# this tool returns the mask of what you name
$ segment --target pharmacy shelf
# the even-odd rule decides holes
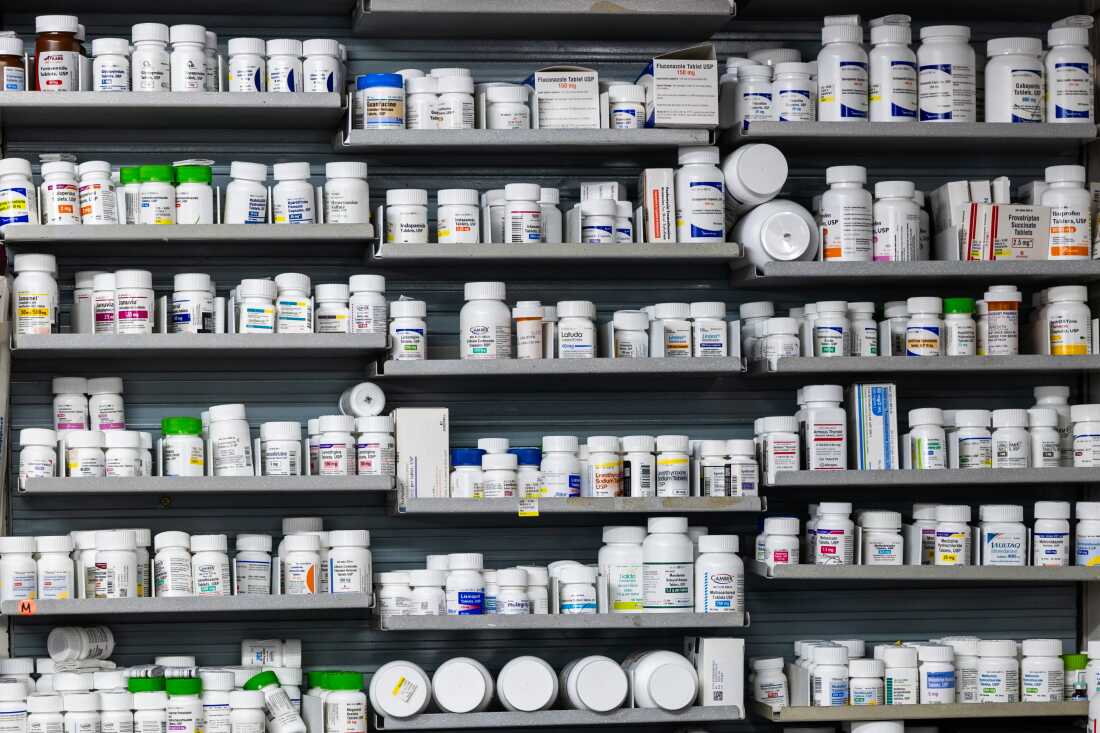
[[[537,500],[537,514],[687,514],[741,512],[759,512],[764,510],[765,502],[761,497],[620,497],[616,498],[541,498]],[[407,498],[396,506],[397,514],[472,514],[529,516],[519,514],[521,506],[518,499]],[[535,507],[528,508],[524,510],[535,514]]]
[[[464,130],[355,130],[336,133],[335,152],[353,154],[379,154],[392,153],[404,156],[419,153],[464,153],[542,156],[552,153],[579,153],[603,155],[635,151],[667,151],[671,157],[679,146],[712,144],[713,140],[710,130],[655,129],[616,130],[612,129],[539,129],[505,130],[474,129]]]
[[[835,565],[777,565],[770,571],[765,563],[753,560],[745,564],[752,574],[772,580],[826,581],[895,581],[1032,583],[1041,582],[1060,583],[1100,581],[1100,567],[1005,567],[971,566],[947,567],[903,565],[899,566]]]
[[[374,259],[384,266],[396,264],[420,265],[424,264],[503,263],[527,264],[548,262],[569,263],[589,263],[604,262],[628,264],[643,263],[666,264],[719,264],[741,260],[743,250],[737,243],[703,244],[620,244],[604,245],[582,244],[408,244],[380,243],[375,250]]]
[[[946,261],[889,262],[770,262],[762,268],[733,266],[732,281],[735,288],[762,288],[866,286],[902,283],[912,288],[964,283],[990,283],[1001,280],[1032,286],[1045,283],[1083,283],[1100,281],[1100,260],[1061,262],[1041,260],[1037,261],[992,261],[986,262]]]
[[[983,718],[1050,717],[1082,717],[1088,714],[1088,702],[1028,703],[988,703],[984,704],[894,705],[816,707],[790,707],[775,709],[764,703],[752,702],[751,707],[753,714],[775,723],[796,723],[889,720],[917,720]]]
[[[950,487],[1001,487],[1007,485],[1088,485],[1100,483],[1100,473],[1093,469],[1077,468],[1029,468],[1025,469],[977,469],[844,471],[781,471],[767,488],[796,488],[819,489],[839,488]]]
[[[1010,152],[1073,149],[1097,138],[1097,125],[1088,124],[936,123],[898,123],[782,122],[764,121],[748,123],[723,133],[720,142],[727,149],[754,142],[774,143],[786,153],[819,152],[824,145],[832,152],[922,152],[933,146],[940,151],[965,151],[969,153]]]
[[[156,5],[158,15],[221,15],[254,16],[257,12],[256,0],[163,0]],[[264,16],[340,15],[342,21],[350,12],[355,0],[312,0],[308,3],[303,3],[299,0],[265,0],[262,8]],[[149,8],[147,0],[66,0],[65,7],[67,13],[115,14],[148,12]],[[27,13],[48,11],[54,7],[47,0],[33,0],[23,7]]]
[[[741,613],[680,613],[658,614],[653,613],[617,614],[598,614],[488,615],[460,616],[399,616],[380,619],[379,628],[386,631],[462,631],[533,630],[669,629],[730,629],[747,627],[745,615]]]
[[[369,476],[348,476],[344,477],[316,476],[283,477],[279,476],[244,477],[201,477],[87,478],[48,478],[28,479],[24,488],[19,489],[19,495],[95,495],[118,494],[172,495],[189,494],[262,494],[375,492],[388,491],[394,488],[393,477]]]
[[[237,129],[336,129],[343,113],[341,95],[336,93],[287,94],[279,93],[249,93],[109,92],[0,92],[0,124],[5,128],[117,128],[121,124],[130,129],[170,128]]]
[[[981,373],[990,372],[1015,373],[1079,372],[1100,370],[1100,356],[1094,355],[1057,357],[1042,355],[1019,355],[1012,356],[925,357],[919,358],[900,356],[860,357],[794,357],[780,358],[774,369],[764,362],[754,365],[751,371],[754,375],[766,375],[875,374]]]
[[[574,376],[584,376],[590,378],[609,377],[614,378],[634,376],[661,378],[675,376],[739,376],[742,371],[741,359],[737,358],[655,358],[633,359],[596,358],[592,359],[552,359],[524,360],[514,359],[486,360],[432,359],[416,361],[384,361],[376,379],[454,377],[523,377],[536,378]]]
[[[312,616],[326,612],[350,612],[364,617],[373,603],[371,594],[326,594],[309,595],[194,596],[162,598],[82,599],[22,601],[6,600],[0,603],[0,614],[17,619],[25,619],[84,616],[104,617],[131,616],[200,614],[216,616],[227,615],[261,615],[278,617],[282,614],[307,614]]]
[[[359,0],[354,13],[353,28],[355,35],[377,38],[574,39],[697,39],[709,37],[732,19],[736,6],[731,0],[677,0],[673,4],[663,0],[618,0],[612,3],[593,2],[589,0],[510,0],[506,4],[496,0]]]
[[[176,360],[215,359],[217,368],[224,368],[224,359],[237,357],[258,358],[322,358],[365,355],[386,349],[388,339],[385,334],[171,334],[126,335],[79,334],[66,333],[47,335],[16,335],[13,340],[13,357],[20,360],[80,357],[93,359],[142,358],[162,357]]]
[[[734,721],[744,719],[744,710],[737,706],[716,706],[712,707],[693,707],[677,712],[646,708],[624,708],[604,714],[578,710],[550,710],[532,713],[520,712],[498,712],[455,714],[424,714],[404,720],[374,715],[374,730],[430,730],[491,729],[506,730],[512,728],[558,727],[566,728],[595,726],[685,724]]]
[[[374,234],[371,224],[315,224],[311,225],[243,224],[213,224],[209,225],[111,225],[93,226],[71,225],[7,225],[0,233],[3,243],[22,251],[31,251],[65,256],[150,257],[197,257],[300,256],[306,251],[311,256],[367,257]]]
[[[1047,0],[1038,6],[1031,0],[975,0],[962,4],[954,0],[922,0],[918,3],[904,4],[901,9],[905,12],[919,13],[920,17],[954,22],[971,21],[978,17],[984,17],[989,13],[995,13],[998,21],[1022,21],[1035,22],[1040,19],[1049,22],[1064,16],[1084,12],[1089,7],[1080,0]],[[786,22],[798,19],[812,19],[820,24],[822,6],[819,0],[738,0],[738,19],[745,22],[781,19]],[[882,10],[881,0],[849,0],[844,4],[845,12],[858,13],[866,17],[873,17]]]

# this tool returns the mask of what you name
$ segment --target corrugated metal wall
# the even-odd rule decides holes
[[[600,517],[518,519],[390,517],[380,497],[183,497],[169,499],[112,497],[13,498],[11,522],[15,534],[38,534],[103,527],[138,526],[199,532],[278,532],[282,516],[321,513],[328,528],[369,528],[379,569],[417,567],[432,552],[483,551],[488,567],[568,558],[592,560],[600,543]],[[503,435],[529,445],[546,433],[613,434],[685,432],[697,437],[748,437],[753,417],[793,412],[796,381],[729,378],[654,385],[655,391],[588,390],[576,382],[468,386],[460,381],[385,382],[391,406],[442,405],[451,408],[454,445],[470,444],[478,436]],[[792,639],[809,637],[920,638],[946,633],[1061,637],[1070,649],[1078,633],[1079,591],[1073,585],[1043,587],[854,584],[802,586],[749,580],[749,655],[789,653]],[[197,653],[206,664],[235,663],[239,639],[246,636],[302,637],[309,666],[337,665],[370,670],[393,658],[409,658],[431,667],[448,656],[470,653],[496,668],[511,656],[534,651],[556,664],[598,649],[619,656],[639,647],[679,644],[679,636],[659,633],[453,634],[416,635],[370,631],[362,619],[318,621],[115,623],[121,663],[147,662],[156,653]],[[270,419],[304,419],[333,411],[339,391],[363,378],[365,364],[346,361],[279,363],[212,362],[196,368],[131,363],[124,359],[14,365],[11,430],[50,424],[50,377],[63,375],[119,375],[125,379],[128,422],[133,429],[155,430],[165,414],[196,414],[212,403],[244,401],[253,426]],[[774,298],[780,309],[825,297],[882,300],[921,294],[972,293],[948,290],[738,292],[721,267],[610,267],[580,263],[571,269],[524,266],[384,269],[391,298],[403,293],[429,301],[430,350],[437,356],[452,352],[464,280],[501,279],[509,283],[508,299],[592,299],[604,317],[616,309],[664,301],[725,300],[733,318],[740,301]],[[518,80],[537,66],[566,62],[595,66],[604,78],[633,79],[647,57],[670,45],[633,42],[388,41],[350,38],[346,16],[272,16],[263,10],[248,16],[162,16],[150,12],[108,16],[80,13],[91,37],[126,36],[133,21],[197,22],[217,31],[222,45],[232,36],[337,37],[349,47],[353,73],[389,71],[405,67],[470,66],[479,80]],[[255,161],[310,160],[316,180],[323,179],[323,163],[333,159],[330,131],[257,132],[128,130],[122,118],[117,131],[31,130],[5,135],[3,152],[7,157],[66,151],[123,165],[209,155],[222,184],[232,159]],[[380,203],[387,188],[497,187],[520,180],[561,187],[564,202],[574,200],[580,180],[619,180],[632,190],[644,165],[675,165],[672,155],[620,159],[584,157],[402,155],[368,157],[372,195]],[[948,179],[1008,175],[1016,179],[1040,178],[1044,165],[1076,161],[1079,155],[960,155],[928,150],[916,155],[869,153],[842,160],[826,146],[792,160],[788,195],[806,201],[822,188],[825,164],[867,163],[872,179],[908,178],[927,190]],[[170,288],[172,273],[209,271],[223,288],[245,277],[301,270],[321,283],[366,270],[360,259],[316,258],[306,246],[293,258],[271,258],[260,245],[251,258],[197,257],[183,245],[173,257],[121,259],[95,253],[60,260],[68,300],[75,270],[121,266],[151,268],[157,289]],[[900,380],[901,407],[1030,407],[1033,384],[1068,383],[1079,402],[1086,384],[1061,373],[1055,378],[981,377]],[[820,20],[753,19],[752,9],[715,39],[720,58],[767,46],[792,45],[816,54]],[[982,495],[946,489],[917,495],[868,491],[833,497],[868,507],[906,508],[914,500],[997,502],[1073,497],[1055,486],[1029,490],[989,490]],[[976,41],[1003,35],[1042,35],[1062,7],[1055,3],[1028,21],[991,19],[993,11],[974,23]],[[15,623],[12,655],[41,655],[46,626]],[[756,516],[713,516],[701,519],[712,531],[737,532],[746,539],[756,531]],[[0,26],[31,36],[35,9],[26,3],[0,10]],[[801,492],[769,493],[773,510],[801,513],[817,497]],[[768,725],[752,721],[736,727],[763,731]],[[828,3],[830,12],[844,12],[845,3]]]

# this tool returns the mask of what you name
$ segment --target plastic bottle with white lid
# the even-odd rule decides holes
[[[589,450],[588,475],[591,496],[601,498],[625,496],[623,480],[623,465],[619,438],[615,436],[589,436],[586,442]]]
[[[703,242],[723,242],[725,237],[724,222],[724,176],[717,166],[720,160],[719,148],[710,146],[680,147],[678,157],[680,167],[675,172],[677,236],[677,241],[682,243]]]
[[[192,595],[193,587],[192,559],[190,551],[190,538],[187,533],[176,531],[159,532],[154,538],[154,546],[156,554],[153,560],[154,592],[155,597],[176,597]]]
[[[267,730],[271,733],[306,733],[307,728],[296,708],[292,704],[286,691],[280,686],[278,677],[274,672],[266,671],[258,674],[247,681],[244,686],[245,690],[259,691],[263,693],[268,720]]]
[[[265,184],[267,177],[267,168],[266,164],[232,161],[230,167],[230,183],[226,185],[223,224],[267,224],[268,204],[268,190]],[[230,44],[235,40],[245,39],[231,39]],[[232,70],[229,77],[232,79]]]
[[[462,359],[511,359],[511,314],[504,302],[506,295],[504,282],[471,282],[465,284],[465,303],[460,313],[460,355]]]
[[[593,322],[596,316],[596,307],[591,301],[559,301],[557,305],[558,325],[557,331],[558,351],[558,358],[564,359],[587,358],[595,358],[595,326]]]
[[[596,575],[594,568],[582,565],[569,565],[561,568],[559,578],[559,614],[596,614],[598,610],[595,585]]]
[[[874,185],[875,201],[873,207],[873,261],[914,261],[920,259],[920,221],[919,210],[913,198],[915,189],[912,181],[880,181]]]
[[[1034,507],[1035,521],[1032,533],[1032,542],[1033,552],[1032,565],[1039,567],[1065,567],[1071,564],[1070,533],[1070,502],[1054,501],[1037,501]]]
[[[1010,37],[990,39],[986,44],[988,60],[985,69],[985,122],[1014,123],[1044,123],[1045,109],[1044,69],[1042,59],[1043,45],[1041,38]]]
[[[768,121],[776,119],[774,93],[772,82],[772,67],[756,64],[749,64],[738,67],[738,77],[735,84],[734,110],[733,114],[736,125],[741,126],[746,123],[761,121]]]
[[[815,357],[840,357],[849,355],[851,348],[851,326],[847,316],[847,301],[822,301],[817,303],[817,312],[814,319],[813,330],[813,348]]]
[[[303,87],[303,67],[301,58],[303,54],[302,42],[295,39],[272,39],[266,41],[267,64],[266,69],[266,84],[268,92],[301,92]]]
[[[788,166],[786,158],[778,148],[768,144],[757,143],[739,147],[722,161],[721,167],[724,183],[726,222],[727,227],[732,227],[738,216],[757,206],[773,199],[779,194],[787,180]]]
[[[1026,566],[1028,562],[1027,553],[1028,533],[1023,523],[1023,507],[1018,505],[981,505],[980,510],[980,519],[981,551],[980,564],[984,566]]]
[[[369,700],[372,709],[392,718],[405,719],[418,715],[425,710],[432,701],[432,686],[429,676],[418,666],[410,662],[394,661],[383,665],[372,675],[369,687]],[[396,689],[402,694],[395,695],[391,692]]]
[[[427,211],[428,193],[423,189],[389,189],[386,193],[385,224],[386,243],[428,243]]]
[[[656,457],[656,470],[655,495],[661,497],[687,497],[690,493],[689,471],[690,459],[688,454],[689,444],[688,436],[674,435],[662,435],[656,437],[655,443]]]
[[[898,646],[891,646],[884,649],[882,658],[885,666],[885,688],[886,694],[885,705],[918,704],[920,691],[918,665],[918,649],[914,647]]]
[[[80,430],[74,430],[65,434],[62,438],[65,449],[65,465],[63,469],[63,475],[76,478],[93,478],[105,476],[104,435],[102,431]]]
[[[781,471],[798,471],[801,467],[801,457],[798,419],[791,416],[770,416],[761,419],[761,433],[756,436],[760,445],[761,469],[768,484],[774,483],[776,474]]]
[[[453,553],[448,556],[450,569],[446,579],[447,615],[480,615],[485,613],[485,582],[482,574],[483,560],[481,553]]]
[[[531,90],[528,86],[517,84],[499,84],[488,87],[485,94],[486,104],[486,129],[530,129],[531,125],[529,99]],[[610,87],[610,104],[611,108],[609,112],[612,129],[616,128],[629,117],[628,110],[635,107],[623,97],[630,96],[629,92],[623,92],[620,84]],[[639,116],[644,123],[644,90],[642,110]]]
[[[609,587],[608,605],[610,613],[640,613],[644,610],[643,575],[643,552],[642,545],[646,536],[645,528],[632,526],[605,526],[602,535],[604,544],[599,551],[598,560],[600,575],[607,578]]]
[[[35,537],[15,536],[0,537],[0,600],[14,601],[37,598],[38,592],[37,566],[33,556],[36,551]]]
[[[267,73],[266,62],[267,53],[265,40],[258,38],[246,37],[230,38],[227,47],[228,54],[227,69],[227,92],[262,92],[266,90]]]
[[[924,26],[920,32],[921,44],[918,49],[920,122],[976,122],[976,59],[974,49],[969,45],[970,29],[965,26],[950,25]]]
[[[943,304],[942,298],[934,297],[914,297],[907,300],[907,308],[909,316],[906,332],[905,355],[912,357],[943,356],[944,351],[943,324],[942,314]]]
[[[390,319],[389,332],[391,340],[391,358],[395,360],[426,360],[427,350],[426,302],[417,300],[398,300],[390,303]]]
[[[601,713],[606,713],[620,708],[625,701],[629,688],[628,679],[619,663],[605,656],[592,655],[571,661],[560,671],[559,680],[563,704],[570,708]]]
[[[863,511],[860,516],[859,522],[862,532],[861,565],[904,565],[904,542],[901,533],[901,516],[899,512],[885,511]]]
[[[815,544],[814,563],[818,565],[851,565],[855,563],[854,540],[854,524],[850,518],[852,507],[851,502],[821,502],[818,506],[818,514],[815,529]]]
[[[1017,703],[1020,698],[1020,678],[1016,642],[1011,640],[980,640],[979,645],[978,686],[980,703]]]
[[[806,466],[810,470],[847,470],[847,422],[846,411],[839,406],[843,399],[843,388],[838,385],[810,385],[802,388],[803,406],[800,415],[804,425]]]
[[[1088,303],[1088,291],[1086,286],[1069,285],[1050,288],[1048,292],[1049,305],[1046,310],[1046,321],[1045,328],[1049,341],[1049,354],[1053,356],[1065,356],[1086,355],[1092,353],[1092,315]]]
[[[916,56],[910,47],[912,40],[910,24],[911,18],[905,15],[889,15],[870,20],[870,37],[872,48],[869,57],[869,117],[871,122],[909,122],[917,120],[917,71]]]
[[[42,200],[42,224],[76,225],[81,223],[76,172],[76,165],[68,161],[52,161],[41,164],[42,182],[39,188]],[[116,39],[125,44],[125,39]],[[9,192],[5,191],[5,195],[10,196]],[[13,200],[9,198],[9,204]]]
[[[272,190],[272,221],[276,224],[312,224],[316,222],[315,207],[316,192],[310,182],[310,167],[308,162],[275,163],[272,167],[272,174],[276,184]],[[275,41],[268,41],[269,46]]]
[[[948,437],[948,448],[951,468],[979,469],[992,467],[992,441],[989,429],[991,417],[989,410],[956,410],[955,415],[955,429]]]
[[[105,161],[92,160],[78,164],[79,188],[78,190],[82,225],[114,225],[120,223],[117,200],[114,184],[111,178],[111,165]]]
[[[576,455],[578,444],[576,436],[542,436],[542,458],[540,466],[542,484],[541,495],[548,498],[563,498],[579,496],[581,489],[581,465]]]
[[[935,512],[936,521],[935,566],[962,566],[971,564],[971,528],[969,524],[971,513],[970,507],[963,505],[942,505],[937,505]]]
[[[745,613],[744,590],[744,564],[738,556],[738,537],[734,535],[704,535],[699,538],[699,556],[695,563],[695,613]]]
[[[992,410],[992,424],[994,431],[991,437],[992,443],[992,468],[1026,468],[1031,465],[1030,448],[1030,437],[1027,431],[1028,415],[1026,410],[1017,409]]]
[[[37,593],[36,597],[43,600],[50,599],[61,600],[79,597],[76,582],[74,561],[70,556],[74,543],[69,535],[58,536],[40,536],[35,538],[38,557],[36,565]]]
[[[868,57],[862,46],[863,32],[858,15],[843,16],[826,16],[821,32],[822,47],[817,59],[818,110],[817,117],[819,121],[838,122],[866,121],[868,116]]]
[[[648,535],[643,544],[643,589],[645,613],[672,613],[690,611],[694,604],[694,546],[686,533],[688,521],[683,517],[655,517],[649,519],[647,525]]]
[[[921,408],[912,410],[907,414],[910,428],[910,460],[913,470],[937,470],[946,468],[947,456],[946,438],[943,427],[944,419],[943,412],[938,408]]]
[[[799,534],[799,519],[792,517],[767,517],[764,523],[764,561],[771,570],[775,565],[798,564],[800,559]]]
[[[133,50],[131,56],[132,81],[131,88],[133,92],[167,92],[171,90],[170,56],[166,46],[170,38],[168,26],[160,23],[140,23],[132,26],[132,36]]]
[[[1055,22],[1047,34],[1048,50],[1044,58],[1046,85],[1045,93],[1046,121],[1053,123],[1094,123],[1094,93],[1095,61],[1089,48],[1089,31],[1093,23],[1090,16],[1072,16]]]
[[[1072,426],[1073,450],[1073,466],[1079,468],[1091,468],[1100,467],[1100,404],[1081,404],[1071,406],[1070,411]]]
[[[956,671],[954,665],[954,650],[949,645],[933,644],[923,644],[917,648],[920,665],[918,671],[920,682],[919,701],[922,705],[945,704],[954,704],[956,700]]]
[[[685,709],[695,701],[698,693],[698,674],[689,660],[678,653],[662,650],[635,653],[629,656],[622,663],[623,670],[631,681],[635,707],[660,709],[671,712]]]
[[[1074,545],[1076,549],[1075,564],[1079,566],[1095,567],[1100,565],[1100,502],[1090,502],[1080,501],[1075,504],[1075,514],[1078,520],[1076,525]]]
[[[472,78],[467,75],[455,75],[451,74],[446,76],[436,76],[437,86],[439,96],[435,114],[437,118],[439,129],[474,129],[475,121],[474,86]]]
[[[693,329],[693,357],[727,357],[729,352],[728,345],[728,328],[725,320],[726,310],[726,304],[722,302],[706,301],[690,303],[690,307]]]
[[[233,559],[232,572],[234,583],[234,595],[267,595],[271,593],[272,560],[271,556],[272,542],[270,535],[250,534],[240,534],[236,536],[236,553]]]
[[[782,122],[812,122],[816,120],[816,90],[813,80],[814,66],[808,63],[794,62],[782,62],[775,65],[771,89],[772,105],[772,119]]]
[[[826,183],[831,187],[822,195],[820,219],[821,225],[820,238],[824,261],[871,261],[873,256],[873,196],[863,186],[867,179],[866,169],[861,166],[833,166],[826,169]]]
[[[16,276],[12,285],[12,298],[14,327],[17,334],[49,334],[59,322],[59,291],[56,279],[57,268],[55,256],[48,254],[19,253],[14,256],[14,270]]]
[[[191,24],[179,24],[170,26],[169,36],[172,49],[170,57],[171,92],[201,92],[206,91],[205,45],[206,41],[206,32],[204,26]]]
[[[326,181],[323,189],[324,221],[329,224],[367,224],[370,220],[370,207],[367,163],[358,161],[333,161],[325,164]]]
[[[343,92],[339,86],[342,69],[339,44],[334,39],[308,39],[302,43],[302,54],[305,58],[302,68],[301,82],[303,91],[308,93]]]
[[[743,356],[751,361],[759,361],[762,357],[762,346],[760,342],[764,337],[763,328],[768,320],[775,316],[774,302],[769,301],[754,301],[740,304],[738,312],[741,335],[741,352]]]
[[[563,236],[563,217],[559,207],[560,199],[559,190],[555,188],[540,187],[539,203],[541,212],[542,240],[547,243],[561,243]]]
[[[227,553],[227,537],[221,533],[213,535],[192,535],[190,539],[193,591],[193,595],[222,596],[232,595],[231,569]]]
[[[1086,260],[1092,257],[1091,243],[1092,239],[1090,208],[1091,202],[1090,196],[1084,185],[1087,180],[1085,167],[1078,165],[1056,165],[1045,168],[1045,180],[1048,186],[1042,193],[1040,205],[1050,207],[1049,249],[1045,258],[1055,260]]]
[[[874,302],[848,302],[847,312],[850,323],[850,356],[867,357],[876,356],[880,354],[878,326],[874,318],[875,306]]]
[[[836,645],[824,646],[814,647],[812,680],[813,702],[815,707],[845,706],[849,704],[848,650],[842,646]]]
[[[210,415],[209,438],[213,454],[213,476],[254,476],[251,433],[246,418],[244,404],[213,405],[209,411]]]

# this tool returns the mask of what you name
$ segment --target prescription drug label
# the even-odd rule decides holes
[[[643,588],[645,609],[672,609],[690,611],[694,604],[694,563],[660,562],[645,562],[643,566]]]
[[[656,495],[663,497],[685,497],[689,495],[689,459],[685,457],[658,457],[656,464]]]
[[[26,186],[2,186],[0,190],[0,226],[8,224],[25,224],[31,222],[30,193]]]
[[[1085,355],[1089,354],[1090,330],[1091,324],[1087,321],[1069,316],[1051,317],[1048,323],[1048,327],[1050,346],[1050,354],[1054,356]]]
[[[1050,207],[1049,248],[1048,259],[1071,258],[1089,258],[1091,254],[1091,224],[1088,211],[1069,205],[1056,205]]]
[[[1088,121],[1092,115],[1093,87],[1093,74],[1090,63],[1086,62],[1055,62],[1052,77],[1049,81],[1050,95],[1054,101],[1054,116],[1056,120],[1071,120]]]
[[[963,565],[968,564],[968,558],[969,550],[968,545],[970,537],[968,532],[948,531],[936,531],[936,565],[946,566]]]
[[[644,610],[645,601],[643,585],[643,566],[639,564],[624,564],[622,565],[613,565],[608,568],[608,575],[610,602],[612,610],[616,612],[640,612]]]

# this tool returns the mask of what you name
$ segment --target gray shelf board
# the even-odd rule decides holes
[[[688,129],[647,129],[625,130],[606,129],[454,130],[357,130],[337,133],[335,145],[337,153],[392,153],[404,155],[417,152],[465,152],[483,154],[497,153],[543,155],[552,152],[606,154],[641,150],[672,151],[681,146],[713,144],[710,130]],[[517,24],[523,22],[513,19],[510,23]]]
[[[756,364],[750,372],[756,375],[803,375],[844,373],[881,374],[973,372],[1040,373],[1059,371],[1100,371],[1100,356],[1094,355],[1057,357],[1042,355],[1016,355],[1018,356],[927,357],[919,358],[900,356],[858,357],[794,357],[780,358],[774,370],[765,363]]]
[[[14,337],[13,357],[17,360],[27,359],[84,357],[95,358],[141,357],[183,359],[190,357],[201,359],[217,358],[219,368],[225,368],[221,358],[236,357],[265,358],[298,358],[319,359],[347,355],[364,355],[386,349],[388,340],[386,334],[184,334],[106,335],[65,333],[48,335],[18,335]]]
[[[899,283],[910,285],[933,285],[950,282],[990,282],[997,280],[1031,284],[1051,282],[1064,283],[1080,283],[1100,281],[1100,260],[1061,262],[1043,261],[1001,261],[979,262],[950,261],[888,262],[770,262],[762,268],[733,266],[732,286],[746,288],[771,288],[824,286],[864,286]]]
[[[162,128],[248,129],[337,129],[342,116],[342,95],[335,93],[238,93],[227,92],[205,93],[155,92],[32,92],[0,92],[0,123],[6,128],[117,128],[122,120],[129,127],[137,129]]]
[[[946,567],[905,565],[899,566],[824,566],[807,564],[791,565],[778,565],[770,572],[765,563],[753,560],[745,564],[752,574],[773,580],[828,581],[857,581],[862,580],[885,581],[974,582],[1044,582],[1059,583],[1100,581],[1100,568],[1071,566],[1067,567],[999,567],[977,566]]]
[[[1092,8],[1087,0],[1049,0],[1038,6],[1030,0],[978,0],[962,4],[953,0],[910,0],[897,5],[896,11],[913,15],[921,26],[925,20],[948,21],[974,21],[986,17],[994,11],[998,21],[1050,22],[1066,15],[1089,12]],[[747,22],[762,20],[809,18],[819,22],[822,8],[820,0],[739,0],[738,19]],[[880,0],[850,0],[844,4],[845,12],[858,13],[866,17],[872,17],[883,9]]]
[[[402,616],[380,619],[380,629],[386,631],[484,631],[507,630],[580,630],[621,629],[734,629],[746,627],[744,613],[733,613],[605,614],[490,615],[470,616]]]
[[[596,358],[592,359],[550,359],[528,360],[511,359],[491,360],[466,360],[452,359],[409,361],[384,361],[378,379],[440,377],[547,377],[575,375],[586,375],[590,377],[636,375],[659,377],[687,375],[739,376],[742,370],[739,358],[655,358],[633,359]]]
[[[720,29],[733,17],[735,6],[731,0],[620,0],[613,3],[601,3],[590,0],[556,0],[549,2],[534,0],[516,0],[503,4],[496,0],[359,0],[354,14],[353,29],[354,35],[378,38],[525,38],[576,39],[637,38],[649,40],[678,38],[695,40],[708,37]]]
[[[173,0],[157,4],[157,16],[165,16],[165,23],[173,22],[166,16],[175,15],[197,15],[201,14],[251,16],[257,12],[256,0]],[[338,15],[344,21],[354,7],[354,0],[313,0],[307,4],[296,0],[267,0],[263,6],[263,12],[269,16]],[[149,6],[145,0],[66,0],[65,6],[66,12],[104,14],[137,13],[148,12]],[[23,13],[48,12],[57,7],[47,0],[31,0],[21,7]]]
[[[1063,149],[1086,144],[1097,137],[1097,129],[1095,124],[929,123],[906,123],[780,122],[755,122],[724,132],[720,139],[723,149],[756,142],[772,142],[787,150],[828,146],[830,150],[858,148],[862,150],[921,151],[933,146],[940,150],[989,151],[1031,149]]]
[[[325,594],[310,595],[256,595],[215,597],[209,596],[194,596],[159,598],[36,600],[34,614],[20,613],[20,600],[7,600],[0,603],[0,613],[10,618],[29,619],[46,616],[125,616],[159,614],[234,614],[303,612],[312,614],[328,611],[347,611],[362,610],[365,615],[372,604],[371,594]]]
[[[538,503],[539,514],[586,514],[595,513],[618,514],[639,514],[735,512],[759,512],[763,510],[764,503],[761,497],[619,497],[615,498],[539,498]],[[518,499],[409,498],[397,507],[397,514],[493,514],[518,515]]]
[[[766,488],[866,488],[903,487],[998,487],[1006,485],[1057,485],[1061,484],[1086,485],[1100,483],[1100,474],[1093,469],[1077,468],[1028,468],[1024,469],[981,469],[838,471],[782,471],[777,473],[775,482]]]
[[[733,243],[709,244],[666,244],[646,243],[602,245],[584,244],[422,244],[405,244],[383,243],[378,245],[373,258],[381,264],[443,264],[490,261],[503,263],[562,262],[582,261],[587,262],[646,263],[667,264],[671,263],[720,264],[739,260],[743,253],[740,245]]]
[[[984,704],[892,705],[816,707],[789,707],[776,710],[764,703],[752,702],[751,707],[754,714],[776,723],[831,722],[883,720],[918,720],[982,718],[992,718],[1086,716],[1088,711],[1088,702],[1070,702],[1045,703],[990,703]]]
[[[604,714],[578,710],[551,710],[531,713],[521,712],[498,712],[455,714],[424,714],[406,719],[374,716],[374,730],[429,730],[491,728],[499,729],[541,727],[573,727],[631,725],[682,724],[742,720],[745,712],[738,706],[715,706],[711,707],[692,707],[675,713],[658,709],[624,708]]]
[[[359,476],[336,477],[318,476],[283,477],[279,476],[245,477],[202,477],[85,478],[64,477],[29,479],[25,487],[19,491],[20,495],[47,495],[134,494],[159,495],[186,494],[321,493],[377,491],[388,491],[394,488],[393,477]]]

